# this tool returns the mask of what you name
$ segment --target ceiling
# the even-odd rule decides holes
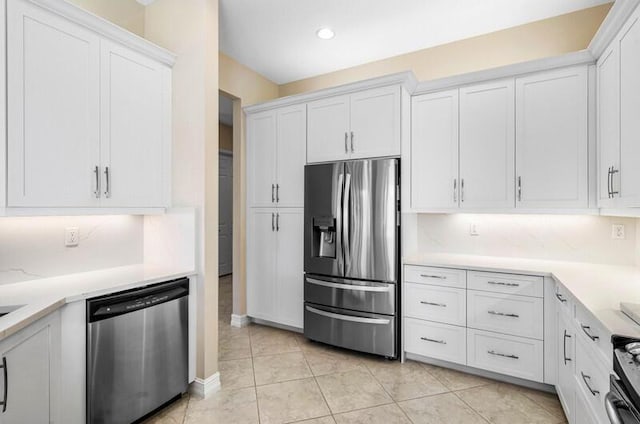
[[[238,61],[279,84],[306,78],[353,66],[515,26],[610,2],[611,0],[330,0],[220,0],[220,50]],[[316,37],[315,32],[322,26],[330,26],[337,34],[332,40],[322,40]]]

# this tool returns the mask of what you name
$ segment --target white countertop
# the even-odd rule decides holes
[[[187,276],[195,275],[195,271],[177,267],[140,264],[47,278],[39,279],[4,285],[0,285],[0,309],[7,307],[20,305],[24,306],[0,318],[0,341],[5,338],[61,307],[67,303],[170,280]]]
[[[545,276],[551,277],[563,286],[613,334],[619,334],[634,337],[640,337],[640,326],[620,311],[620,302],[640,303],[640,268],[633,266],[626,266],[514,258],[455,254],[420,253],[403,257],[403,264],[469,269],[473,270]]]

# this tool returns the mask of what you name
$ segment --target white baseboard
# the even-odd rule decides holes
[[[221,373],[217,372],[212,375],[206,379],[202,379],[196,377],[194,381],[190,386],[190,393],[195,396],[202,398],[206,398],[221,389],[220,374]]]
[[[231,321],[230,325],[233,327],[241,328],[246,327],[250,323],[250,319],[249,318],[246,314],[244,315],[240,315],[232,314],[231,317]]]

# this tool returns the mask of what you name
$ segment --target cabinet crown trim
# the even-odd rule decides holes
[[[365,80],[311,92],[279,98],[271,101],[245,107],[243,109],[245,113],[250,114],[283,107],[312,101],[335,96],[349,94],[369,89],[378,88],[396,85],[402,85],[411,94],[414,90],[417,84],[416,78],[412,71],[405,71],[384,76]]]
[[[615,2],[587,48],[595,58],[599,58],[604,52],[607,47],[613,40],[636,8],[640,5],[640,0],[620,0]]]
[[[160,62],[170,67],[174,65],[177,56],[172,52],[157,45],[135,34],[128,31],[109,21],[79,7],[65,0],[25,0],[45,9],[97,33],[102,36],[119,43],[135,51]]]

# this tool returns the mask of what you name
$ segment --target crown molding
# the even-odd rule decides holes
[[[606,48],[613,40],[624,24],[640,3],[640,0],[616,0],[588,47],[588,49],[596,59],[600,57]]]

